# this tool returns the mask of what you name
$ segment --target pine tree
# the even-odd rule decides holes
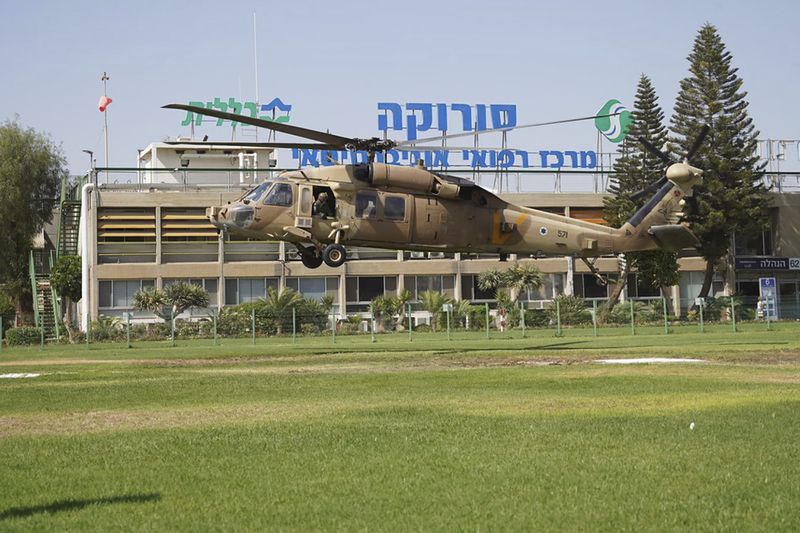
[[[642,74],[639,81],[632,115],[633,121],[626,137],[619,149],[620,156],[614,164],[615,176],[614,181],[609,189],[615,195],[604,199],[604,217],[611,225],[618,227],[628,220],[650,198],[644,197],[634,199],[632,195],[661,178],[665,171],[663,162],[643,148],[638,139],[644,139],[659,148],[668,140],[667,132],[663,124],[664,114],[658,102],[658,98],[648,76]],[[653,251],[629,253],[626,261],[620,270],[618,280],[608,300],[607,310],[613,308],[623,290],[631,267],[635,267],[639,271],[639,276],[649,284],[662,288],[673,285],[678,281],[677,253],[657,250]]]
[[[735,232],[741,235],[763,230],[769,216],[769,198],[761,181],[763,165],[759,165],[756,153],[756,141],[758,134],[748,113],[747,92],[742,90],[743,81],[731,63],[732,55],[728,52],[715,27],[707,23],[699,31],[688,59],[690,64],[690,76],[682,80],[671,124],[673,132],[681,137],[675,141],[686,151],[704,124],[711,126],[708,136],[693,158],[692,164],[704,170],[703,182],[695,187],[693,196],[687,203],[687,218],[701,243],[697,248],[706,261],[705,277],[700,296],[707,297],[711,285],[715,266],[729,251],[731,236]]]

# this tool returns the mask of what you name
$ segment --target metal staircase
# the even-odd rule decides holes
[[[57,296],[51,285],[50,272],[57,258],[62,255],[78,255],[78,244],[81,202],[80,195],[81,187],[91,176],[87,176],[69,184],[67,177],[62,180],[60,203],[60,214],[56,221],[56,241],[54,250],[30,250],[29,271],[34,306],[34,316],[37,326],[43,328],[45,338],[49,340],[60,338],[61,330],[61,318],[60,307]]]
[[[46,265],[52,266],[53,257],[51,253],[47,258],[44,250],[31,250],[29,258],[29,264],[35,321],[37,326],[43,329],[45,339],[51,340],[60,338],[59,310],[56,295],[51,285],[49,269]]]

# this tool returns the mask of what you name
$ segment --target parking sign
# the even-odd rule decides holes
[[[777,303],[776,278],[771,277],[769,278],[759,278],[759,285],[761,304],[761,316],[765,317],[768,316],[772,319],[778,319],[777,308]]]

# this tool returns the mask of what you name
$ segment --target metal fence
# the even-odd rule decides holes
[[[674,303],[664,299],[631,300],[616,304],[610,311],[596,299],[576,305],[579,299],[557,299],[546,306],[531,307],[526,301],[505,309],[492,308],[488,303],[477,305],[448,304],[437,310],[426,309],[419,303],[409,303],[394,312],[377,312],[373,309],[345,316],[304,312],[302,306],[290,307],[266,315],[254,309],[231,316],[210,309],[206,315],[194,314],[192,320],[176,318],[157,322],[132,322],[130,314],[123,317],[102,317],[92,323],[86,334],[74,333],[72,343],[83,343],[87,349],[111,345],[121,347],[176,346],[179,341],[193,340],[217,346],[232,338],[253,345],[278,341],[291,344],[314,343],[345,344],[356,338],[368,339],[374,343],[412,342],[417,338],[459,341],[486,339],[499,341],[532,337],[583,337],[649,335],[677,335],[689,333],[755,331],[776,329],[800,316],[800,307],[794,302],[776,303],[766,299],[734,297],[704,300],[680,301],[680,308],[687,309],[679,318],[673,314]],[[60,342],[47,342],[39,328],[28,328],[26,344],[37,344],[40,350],[56,350],[68,340],[63,334]],[[13,336],[8,331],[4,344],[0,343],[0,351],[17,348],[8,345]],[[0,339],[4,333],[0,323]]]

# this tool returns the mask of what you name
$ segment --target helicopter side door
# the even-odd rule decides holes
[[[441,244],[446,242],[448,213],[438,198],[427,196],[416,196],[415,201],[414,234],[414,242],[420,244]]]
[[[355,202],[355,214],[358,221],[358,229],[356,238],[360,240],[388,244],[406,243],[409,237],[412,203],[408,194],[398,193],[390,193],[372,190],[361,190],[356,193]]]
[[[311,185],[307,184],[300,184],[298,187],[298,200],[296,204],[295,226],[299,228],[310,229],[313,221],[312,217],[313,195],[313,189]]]

